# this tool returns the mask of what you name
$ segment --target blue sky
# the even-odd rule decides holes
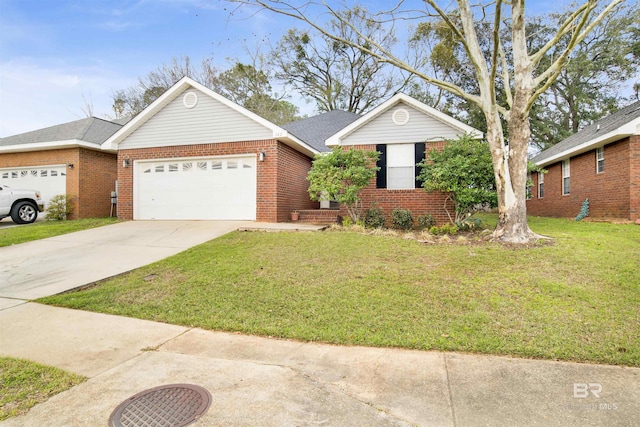
[[[298,24],[280,16],[264,12],[254,13],[247,7],[237,11],[235,5],[221,0],[0,0],[0,137],[7,136],[83,118],[85,102],[92,104],[94,115],[101,118],[111,113],[111,96],[115,90],[131,87],[142,76],[174,57],[188,56],[195,62],[211,57],[218,66],[225,67],[227,58],[244,57],[243,46],[267,45],[276,42],[287,29]],[[564,0],[528,2],[539,13],[569,2]],[[297,101],[303,112],[310,113],[310,106]]]

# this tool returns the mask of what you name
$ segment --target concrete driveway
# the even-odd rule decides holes
[[[0,247],[0,309],[20,304],[27,300],[55,294],[119,274],[165,258],[244,226],[249,226],[255,223],[240,221],[129,221],[12,246]]]

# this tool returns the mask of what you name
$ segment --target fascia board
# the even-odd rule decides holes
[[[26,152],[39,151],[74,148],[78,147],[90,149],[98,151],[102,151],[100,145],[76,139],[71,140],[57,141],[11,145],[0,147],[0,153],[9,153]]]
[[[543,167],[574,156],[581,154],[599,146],[631,136],[640,134],[640,118],[639,118],[624,125],[612,131],[587,141],[577,146],[572,147],[548,158],[535,162],[537,166]]]

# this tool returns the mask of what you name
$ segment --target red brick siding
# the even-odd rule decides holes
[[[294,210],[301,210],[319,208],[319,203],[311,201],[308,191],[308,182],[306,178],[311,167],[312,159],[305,155],[280,142],[279,141],[278,146],[277,193],[277,217],[274,221],[281,222],[290,221],[290,213]]]
[[[549,171],[544,178],[544,198],[538,199],[537,174],[532,175],[534,185],[532,192],[532,199],[527,201],[527,209],[529,214],[533,215],[559,217],[574,217],[578,214],[585,199],[589,197],[590,207],[590,216],[594,218],[609,218],[630,219],[630,149],[629,138],[604,146],[604,153],[605,168],[603,173],[596,173],[596,158],[595,149],[574,157],[570,158],[570,168],[571,186],[569,195],[562,195],[562,167],[560,161],[544,168]]]
[[[635,135],[630,138],[629,147],[630,181],[629,191],[630,197],[630,210],[629,219],[635,221],[640,219],[640,135]],[[605,160],[606,158],[606,150],[605,152]]]
[[[122,219],[133,219],[133,161],[142,160],[227,155],[257,154],[263,150],[266,154],[265,161],[257,163],[257,221],[277,222],[277,191],[278,143],[274,140],[255,141],[159,147],[139,149],[124,149],[118,151],[118,217]],[[131,165],[126,168],[122,167],[124,159],[129,159]]]
[[[108,216],[110,205],[109,192],[114,189],[116,172],[116,154],[81,148],[76,148],[48,150],[20,153],[9,153],[0,155],[0,167],[19,167],[40,166],[58,164],[74,164],[73,169],[66,169],[66,194],[75,198],[75,210],[70,219],[104,216]]]
[[[438,224],[443,224],[449,222],[444,206],[446,195],[439,192],[428,193],[424,189],[420,188],[409,190],[396,190],[380,189],[376,188],[375,178],[362,192],[362,196],[363,208],[365,209],[375,206],[382,209],[387,219],[389,225],[391,221],[391,212],[396,208],[407,209],[411,211],[415,221],[419,215],[428,214],[432,215]],[[446,142],[442,141],[441,142],[427,143],[426,150],[441,149]],[[354,147],[359,149],[375,151],[376,145],[362,145]],[[346,211],[343,207],[340,215],[347,215]]]
[[[116,154],[98,151],[83,149],[79,149],[79,161],[76,168],[79,178],[79,183],[78,216],[82,218],[93,217],[104,217],[109,216],[111,207],[110,198],[111,191],[115,191],[115,183],[117,176]]]

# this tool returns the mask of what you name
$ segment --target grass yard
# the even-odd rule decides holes
[[[620,225],[533,217],[529,222],[534,231],[554,238],[554,242],[520,250],[490,243],[460,245],[419,243],[415,240],[350,232],[295,233],[235,232],[154,264],[104,282],[93,288],[38,300],[50,304],[216,330],[348,345],[389,346],[428,350],[443,350],[640,366],[640,226]]]
[[[91,218],[87,219],[62,221],[44,221],[18,227],[0,229],[0,247],[51,237],[91,228],[112,224],[117,222],[117,218]]]
[[[45,401],[55,395],[87,380],[82,376],[71,374],[59,369],[42,365],[29,361],[5,357],[0,357],[0,421],[26,413],[29,409],[37,404]]]

